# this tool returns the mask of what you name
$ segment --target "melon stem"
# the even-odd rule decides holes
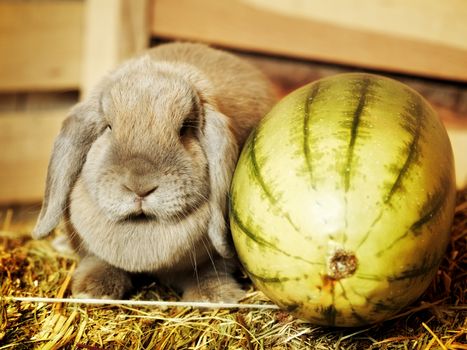
[[[328,262],[328,276],[334,280],[338,280],[352,276],[355,272],[358,266],[358,262],[357,258],[353,252],[348,252],[340,249],[333,252]]]

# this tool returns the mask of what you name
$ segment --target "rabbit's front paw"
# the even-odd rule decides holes
[[[86,298],[99,299],[122,299],[125,294],[132,289],[132,282],[129,273],[115,267],[93,256],[87,256],[81,261],[73,275],[72,282],[72,291],[73,297],[82,299]]]
[[[223,276],[216,276],[211,278],[199,280],[193,283],[187,284],[184,289],[183,298],[184,301],[218,302],[231,303],[236,303],[245,296],[245,291],[241,289],[238,283],[230,276],[225,275]]]

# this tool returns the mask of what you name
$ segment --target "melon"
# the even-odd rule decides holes
[[[256,286],[278,305],[299,317],[315,324],[335,326],[356,326],[378,322],[390,317],[415,300],[424,292],[435,275],[448,243],[455,205],[455,184],[452,149],[443,124],[423,97],[407,86],[397,81],[376,75],[352,73],[333,76],[317,81],[296,90],[277,103],[251,134],[242,151],[233,178],[230,195],[230,224],[235,247],[243,267]]]

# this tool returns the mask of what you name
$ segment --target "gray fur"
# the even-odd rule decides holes
[[[131,273],[155,273],[163,282],[182,287],[186,298],[231,301],[242,294],[231,274],[233,250],[230,245],[226,220],[227,195],[239,150],[251,129],[270,108],[274,100],[269,84],[258,70],[234,56],[202,45],[176,43],[163,45],[123,64],[104,78],[88,99],[73,108],[56,140],[49,165],[44,204],[32,236],[39,238],[48,234],[66,213],[69,234],[82,259],[73,277],[72,290],[76,296],[122,298],[131,288]]]

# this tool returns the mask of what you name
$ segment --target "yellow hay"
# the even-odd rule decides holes
[[[265,296],[251,287],[242,305],[179,304],[177,294],[165,287],[152,284],[137,291],[129,301],[99,304],[95,301],[69,301],[70,276],[76,265],[76,257],[55,251],[50,240],[32,241],[29,236],[31,222],[16,220],[22,208],[0,208],[0,349],[85,349],[89,350],[118,349],[272,349],[467,349],[467,191],[460,192],[452,233],[451,243],[435,279],[430,287],[418,301],[388,321],[364,328],[350,329],[337,329],[314,326],[295,318],[286,312],[274,308]]]

